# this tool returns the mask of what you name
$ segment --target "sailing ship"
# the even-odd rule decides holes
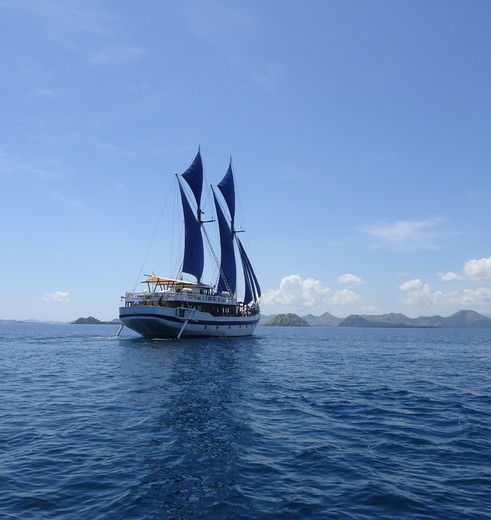
[[[184,251],[180,271],[175,278],[163,278],[153,274],[143,281],[147,288],[139,292],[127,292],[122,298],[122,305],[119,310],[120,319],[123,325],[146,337],[155,338],[207,337],[241,337],[251,335],[259,321],[260,313],[259,301],[261,291],[255,272],[235,229],[235,187],[231,161],[224,177],[217,185],[218,193],[211,187],[216,213],[216,220],[204,221],[201,203],[203,180],[203,165],[199,150],[190,167],[181,175],[176,174],[184,219]],[[204,225],[208,222],[217,222],[219,231],[220,255],[216,255],[212,248],[211,256],[217,265],[218,276],[213,285],[203,283],[202,279],[205,265],[204,237],[208,246],[212,247]],[[241,262],[244,285],[242,302],[237,299],[237,252]],[[184,279],[184,274],[193,276],[195,280]],[[226,211],[222,209],[221,199],[225,203]]]

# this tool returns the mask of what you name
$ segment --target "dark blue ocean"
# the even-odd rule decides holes
[[[491,330],[411,329],[258,328],[255,337],[244,339],[151,341],[126,333],[116,339],[117,326],[98,325],[0,324],[0,519],[347,519],[491,519]]]

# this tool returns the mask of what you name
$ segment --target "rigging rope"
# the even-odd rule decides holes
[[[172,190],[168,190],[167,198],[162,209],[156,226],[152,235],[150,243],[148,247],[139,272],[135,283],[132,292],[135,292],[137,286],[140,280],[144,267],[149,255],[151,249],[152,249],[155,238],[163,216],[165,209],[167,206],[170,196]]]

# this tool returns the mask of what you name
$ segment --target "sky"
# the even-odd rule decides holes
[[[201,146],[207,184],[219,182],[233,159],[244,241],[262,287],[262,313],[292,312],[303,315],[401,312],[411,317],[439,314],[445,316],[464,308],[491,314],[491,247],[489,233],[491,218],[491,3],[487,0],[369,0],[220,0],[144,1],[117,0],[0,0],[0,174],[1,286],[0,319],[72,320],[91,315],[104,320],[117,318],[121,295],[138,287],[145,274],[173,275],[181,244],[175,230],[182,217],[174,210],[176,175],[188,167]]]

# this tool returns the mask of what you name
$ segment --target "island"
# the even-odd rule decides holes
[[[303,327],[310,327],[311,325],[304,319],[295,314],[291,313],[285,314],[279,314],[264,323],[265,326],[280,326]]]
[[[103,324],[107,324],[116,325],[121,323],[119,319],[115,319],[111,321],[101,321],[96,318],[92,316],[86,317],[88,318],[81,317],[70,323],[78,325],[83,324],[81,325],[91,324],[89,325],[98,324],[96,325]]]
[[[406,328],[491,328],[491,319],[472,310],[461,310],[447,317],[437,316],[421,316],[417,318],[410,318],[400,313],[390,313],[378,315],[362,315],[354,314],[344,318],[338,318],[326,312],[320,316],[315,316],[311,314],[301,317],[296,314],[291,313],[265,316],[261,316],[260,325],[269,326],[302,326],[325,327],[351,327]]]

